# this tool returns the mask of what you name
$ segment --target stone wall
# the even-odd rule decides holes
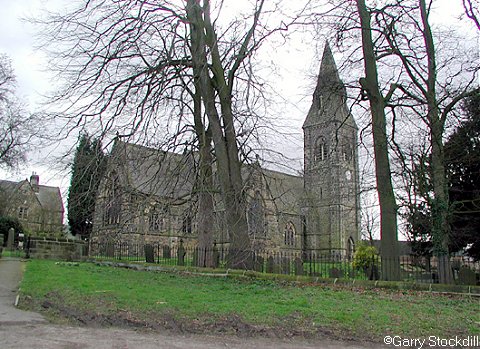
[[[66,239],[44,238],[35,238],[30,238],[29,251],[29,257],[43,259],[56,259],[69,261],[76,260],[81,260],[87,256],[87,244],[81,241]]]

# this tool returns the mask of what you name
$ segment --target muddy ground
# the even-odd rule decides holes
[[[124,311],[107,314],[88,313],[66,307],[58,295],[52,294],[38,304],[27,298],[21,299],[22,307],[41,309],[41,312],[51,323],[11,323],[6,326],[0,326],[0,342],[2,348],[70,349],[91,348],[99,349],[172,348],[212,349],[221,348],[256,349],[264,348],[269,349],[311,349],[315,348],[322,349],[345,348],[353,349],[382,348],[386,347],[368,340],[350,337],[346,334],[321,331],[312,332],[289,328],[287,319],[285,326],[272,327],[245,323],[242,319],[236,316],[223,317],[215,320],[201,319],[177,319],[173,315],[165,314],[145,320],[138,319],[134,315]],[[24,334],[18,337],[11,334],[16,331]]]
[[[97,328],[113,327],[148,331],[153,332],[164,332],[174,334],[203,334],[207,333],[213,335],[233,335],[240,338],[250,338],[257,337],[281,339],[306,339],[311,340],[327,338],[333,340],[354,341],[373,342],[372,338],[361,338],[355,337],[339,330],[334,331],[330,329],[304,329],[308,326],[300,326],[293,315],[275,326],[249,324],[237,315],[231,315],[213,318],[208,317],[200,318],[180,318],[175,314],[166,313],[158,314],[149,314],[147,318],[125,311],[116,311],[109,314],[97,313],[68,307],[58,294],[50,293],[42,302],[35,302],[31,299],[25,298],[21,299],[22,308],[37,310],[42,313],[53,322]]]

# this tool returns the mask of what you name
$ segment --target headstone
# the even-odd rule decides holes
[[[198,266],[199,264],[199,260],[198,262],[199,258],[198,247],[196,247],[193,252],[192,262],[192,266]]]
[[[155,263],[154,253],[154,249],[153,245],[148,244],[144,246],[145,258],[146,262],[149,263]]]
[[[331,268],[329,272],[329,277],[332,278],[342,278],[343,276],[343,271],[337,268]]]
[[[304,275],[303,261],[302,260],[300,257],[297,257],[294,261],[295,276],[296,275]]]
[[[458,280],[459,284],[464,285],[475,285],[476,283],[476,273],[466,266],[462,266],[459,270],[458,276]]]
[[[171,250],[170,246],[166,245],[163,245],[163,258],[166,259],[170,259],[171,257]]]
[[[182,266],[186,265],[185,264],[184,257],[185,259],[185,253],[186,255],[185,249],[183,245],[183,240],[180,240],[180,244],[177,251],[177,265]]]
[[[24,245],[24,235],[23,233],[19,233],[18,240],[18,247],[19,249],[23,249]]]
[[[275,266],[275,262],[273,256],[269,256],[267,259],[266,272],[269,273],[274,273]]]
[[[256,255],[255,254],[254,261],[254,270],[258,272],[263,272],[264,264],[264,259],[262,256]]]
[[[113,258],[115,253],[115,248],[114,244],[109,242],[109,243],[106,244],[106,257]]]
[[[287,257],[282,257],[280,261],[281,273],[284,274],[290,274],[290,259]]]
[[[215,242],[214,241],[214,246],[212,252],[213,263],[212,267],[214,268],[218,268],[220,264],[220,254]]]
[[[14,228],[10,228],[8,231],[7,248],[8,249],[12,249],[14,244],[14,238],[15,232]]]
[[[371,280],[379,280],[379,273],[378,266],[374,264],[371,264],[371,265],[365,268],[365,273],[368,279]]]

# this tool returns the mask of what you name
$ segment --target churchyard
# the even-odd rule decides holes
[[[168,272],[140,271],[87,263],[73,263],[42,260],[29,260],[21,287],[20,307],[43,312],[54,322],[62,322],[91,326],[116,326],[189,333],[223,334],[319,338],[324,337],[381,342],[386,335],[414,338],[433,336],[449,337],[456,336],[472,336],[480,334],[480,299],[474,296],[373,288],[369,289],[342,284],[323,285],[314,283],[259,279],[240,275],[228,277],[224,274],[206,275],[204,271],[197,274],[172,268]]]

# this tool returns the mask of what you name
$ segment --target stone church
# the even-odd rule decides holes
[[[244,179],[247,197],[247,217],[252,247],[256,249],[310,251],[336,256],[351,256],[360,236],[358,159],[357,148],[357,127],[346,103],[346,89],[340,78],[331,50],[326,43],[311,107],[303,124],[304,138],[304,176],[296,176],[262,168],[258,162],[243,166],[242,174]],[[186,245],[194,246],[196,242],[195,154],[178,154],[127,143],[117,139],[110,154],[106,173],[99,187],[91,242],[139,242],[168,244],[173,247],[181,238]],[[229,236],[219,191],[213,191],[215,209],[213,227],[216,243],[221,246],[228,246]]]

